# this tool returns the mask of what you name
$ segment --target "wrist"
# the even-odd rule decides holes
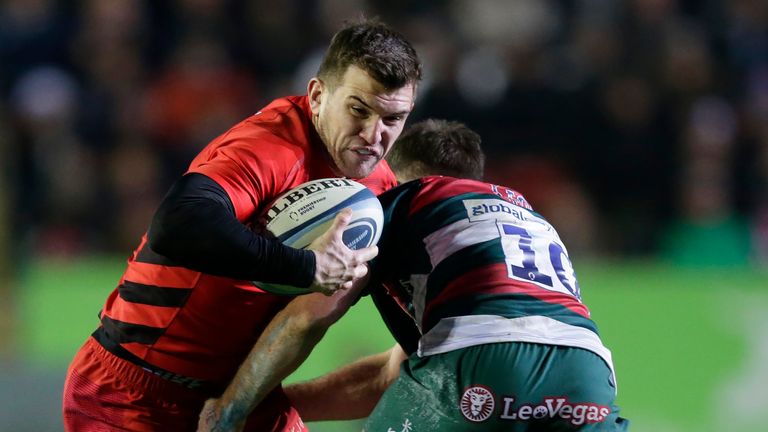
[[[217,425],[222,431],[237,430],[236,427],[245,422],[248,415],[248,410],[241,407],[234,403],[230,403],[224,407],[217,407],[218,420]]]
[[[228,431],[237,430],[235,427],[246,419],[241,417],[238,413],[233,411],[232,408],[225,408],[219,412],[218,419],[216,423],[216,427],[213,431]]]

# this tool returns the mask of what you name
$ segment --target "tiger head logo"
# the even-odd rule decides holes
[[[459,403],[462,414],[466,419],[472,422],[481,422],[487,420],[493,412],[495,407],[495,400],[492,392],[487,387],[476,385],[468,388],[464,391]]]

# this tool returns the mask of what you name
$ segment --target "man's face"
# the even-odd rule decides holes
[[[363,70],[355,66],[350,66],[334,87],[313,77],[308,86],[308,92],[315,126],[335,164],[339,174],[346,177],[359,178],[365,177],[372,173],[378,162],[385,157],[402,131],[407,117],[413,108],[415,92],[414,84],[410,84],[397,89],[386,89]]]

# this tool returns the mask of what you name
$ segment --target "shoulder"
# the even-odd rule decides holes
[[[462,195],[493,196],[500,198],[514,205],[530,210],[532,210],[531,206],[522,194],[510,188],[481,181],[468,179],[461,179],[444,176],[430,176],[420,179],[422,193],[420,195],[421,199],[429,201],[436,201]]]
[[[313,128],[309,111],[308,103],[305,96],[278,98],[264,108],[232,128],[224,135],[230,139],[237,139],[245,141],[257,140],[262,141],[267,145],[285,147],[291,149],[305,149],[309,147]]]
[[[311,115],[307,96],[289,96],[274,100],[245,121],[256,127],[260,127],[274,132],[279,135],[283,135],[292,129],[303,130],[311,127]]]
[[[291,166],[298,159],[303,159],[305,154],[309,151],[311,138],[311,121],[302,106],[303,97],[289,97],[275,100],[263,109],[242,121],[212,141],[192,162],[191,169],[215,159],[222,158],[238,161],[266,160],[273,164],[283,160]]]
[[[446,176],[427,176],[418,180],[425,194],[434,195],[444,195],[453,196],[468,193],[492,193],[492,185],[480,181],[468,179],[463,179]]]
[[[238,218],[248,218],[259,205],[271,200],[298,179],[304,175],[306,161],[311,158],[313,130],[310,119],[299,105],[302,98],[282,98],[273,102],[262,110],[242,121],[215,139],[198,154],[190,164],[188,172],[196,172],[207,176],[223,187],[235,205]]]
[[[415,181],[419,189],[413,200],[414,211],[427,207],[458,196],[492,194],[491,185],[480,181],[465,179],[461,179],[445,176],[428,176]]]

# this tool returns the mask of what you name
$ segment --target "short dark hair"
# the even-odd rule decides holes
[[[481,136],[460,122],[433,119],[429,119],[412,125],[405,130],[398,139],[386,159],[392,169],[399,177],[406,173],[413,177],[419,177],[429,175],[442,175],[460,178],[466,178],[482,180],[485,161],[485,156],[481,147]]]
[[[415,84],[422,79],[422,66],[414,48],[402,35],[374,18],[355,23],[349,23],[334,35],[327,51],[318,70],[317,76],[333,85],[335,80],[341,77],[351,65],[359,67],[388,89],[397,89],[411,83]]]

